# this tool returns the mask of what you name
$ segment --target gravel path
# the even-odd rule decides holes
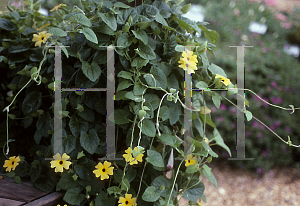
[[[202,206],[261,206],[259,205],[268,206],[300,206],[300,176],[297,176],[297,169],[291,168],[278,167],[273,169],[261,177],[259,175],[247,172],[243,169],[233,169],[225,164],[219,165],[211,163],[209,166],[212,168],[212,172],[217,180],[218,184],[218,189],[204,177],[203,182],[205,186],[205,194],[207,199],[207,203],[202,202]]]

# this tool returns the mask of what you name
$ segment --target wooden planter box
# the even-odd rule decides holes
[[[1,177],[2,175],[4,179],[0,179],[0,206],[53,206],[57,206],[57,204],[63,205],[62,196],[63,198],[63,193],[55,192],[51,193],[47,193],[43,192],[38,189],[29,181],[24,181],[20,184],[16,183],[13,179],[3,175],[0,173]]]

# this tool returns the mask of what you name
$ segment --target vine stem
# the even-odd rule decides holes
[[[261,121],[254,116],[252,114],[252,116],[255,120],[259,122],[269,130],[282,141],[287,144],[289,144],[289,140],[287,141],[285,141],[271,129]],[[224,96],[223,96],[225,99],[237,108],[242,112],[244,111],[244,110],[240,108],[227,98]],[[300,145],[296,145],[292,144],[289,146],[300,147]]]
[[[184,157],[183,159],[179,165],[176,173],[175,178],[173,182],[173,183],[170,194],[168,199],[167,206],[169,204],[173,191],[175,184],[179,171],[180,168],[185,159]]]
[[[143,170],[140,181],[140,183],[137,195],[136,199],[133,205],[135,205],[138,198],[141,187],[142,179],[144,174],[145,168],[147,164],[147,162],[145,162]],[[154,138],[152,138],[150,145],[149,149],[150,147],[151,149],[153,142]]]

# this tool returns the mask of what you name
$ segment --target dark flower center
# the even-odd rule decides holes
[[[188,163],[190,163],[190,160],[188,160]]]
[[[220,81],[224,82],[226,80],[223,79]]]
[[[128,205],[130,203],[126,200],[125,204]]]
[[[102,172],[105,172],[107,170],[103,169],[102,168]]]
[[[187,67],[190,65],[186,64],[186,68]]]
[[[60,163],[58,164],[63,165],[63,161],[62,160],[58,162]]]
[[[42,37],[41,40],[44,40],[44,37]]]
[[[14,165],[14,161],[12,161],[12,165]]]
[[[190,59],[188,56],[187,60],[189,61]]]

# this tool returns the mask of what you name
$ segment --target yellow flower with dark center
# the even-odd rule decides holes
[[[183,51],[182,56],[184,56],[179,59],[181,60],[177,62],[181,64],[181,65],[178,66],[182,68],[186,71],[187,69],[188,74],[195,73],[194,69],[195,70],[197,70],[196,62],[197,63],[198,63],[197,56],[198,55],[193,55],[193,51],[187,50],[187,52]]]
[[[46,32],[47,31],[42,31],[44,32],[40,32],[39,35],[35,34],[33,34],[33,38],[32,41],[35,42],[36,40],[35,46],[37,46],[41,47],[41,43],[44,42],[42,43],[46,43],[48,38],[52,35],[51,34]]]
[[[187,155],[187,157],[185,161],[186,161],[185,166],[188,167],[189,165],[193,165],[196,164],[197,160],[196,161],[196,156],[195,158],[192,154],[188,154],[190,155]]]
[[[230,80],[230,79],[224,77],[218,74],[216,74],[215,79],[222,79],[220,80],[226,87],[230,84],[232,84]]]
[[[101,180],[108,179],[109,179],[109,175],[113,175],[113,171],[114,167],[110,167],[111,165],[111,163],[106,161],[103,163],[105,164],[99,163],[94,167],[97,168],[97,169],[92,172],[97,176],[95,177],[99,177],[100,175]]]
[[[118,203],[120,203],[119,206],[137,206],[136,202],[135,204],[136,198],[130,198],[133,196],[130,194],[125,194],[125,199],[124,197],[120,197]]]
[[[61,6],[68,6],[65,4],[61,4],[63,3],[60,4],[56,6],[52,9],[50,10],[51,12],[56,10],[60,9]]]
[[[69,161],[66,161],[71,157],[69,156],[65,153],[61,156],[58,152],[57,154],[53,156],[55,160],[53,160],[50,162],[51,166],[51,168],[55,168],[55,172],[63,172],[63,168],[67,169],[68,170],[70,165],[73,164]]]
[[[135,159],[133,156],[132,152],[133,152],[131,148],[129,147],[126,151],[125,149],[126,154],[123,154],[123,158],[124,157],[126,162],[129,162],[130,165],[137,164],[139,163],[137,161],[141,162],[143,161],[142,157],[145,155],[143,154],[138,155]],[[136,151],[138,151],[138,148],[136,147],[133,149]]]
[[[7,167],[6,170],[7,172],[11,172],[11,170],[15,170],[16,166],[20,164],[19,163],[17,163],[21,161],[19,155],[18,157],[14,156],[12,157],[10,157],[9,160],[5,160],[5,162],[3,166],[3,167]]]

